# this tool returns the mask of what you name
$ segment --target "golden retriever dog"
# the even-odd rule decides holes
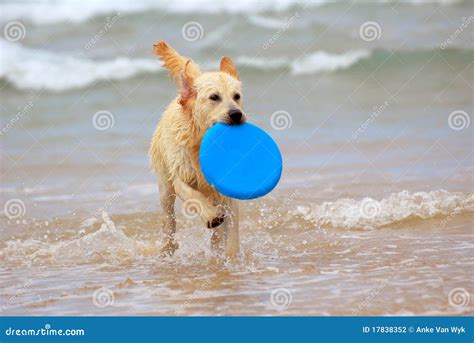
[[[247,116],[243,113],[241,85],[237,71],[231,59],[227,57],[221,58],[219,72],[201,72],[198,66],[190,59],[182,56],[165,42],[161,41],[154,45],[154,53],[164,62],[163,66],[169,70],[169,74],[178,82],[178,95],[166,108],[157,126],[151,141],[149,152],[152,167],[158,175],[161,206],[165,216],[164,224],[165,242],[161,253],[166,256],[172,255],[178,247],[175,237],[176,231],[176,220],[174,206],[176,195],[183,201],[183,207],[194,206],[207,227],[212,229],[211,246],[213,250],[219,252],[224,251],[228,257],[234,257],[239,253],[238,208],[235,200],[225,197],[208,184],[201,172],[199,158],[200,144],[206,130],[218,122],[230,125],[238,125],[245,122]]]

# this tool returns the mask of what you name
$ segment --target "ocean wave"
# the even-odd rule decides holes
[[[154,58],[140,58],[118,57],[108,59],[96,60],[73,56],[62,53],[30,48],[19,44],[0,39],[0,49],[2,49],[2,62],[0,66],[0,78],[7,81],[15,87],[21,90],[38,90],[42,89],[57,92],[89,86],[97,82],[109,80],[124,80],[145,73],[166,73],[165,69],[161,67],[161,62]],[[324,51],[309,52],[306,56],[294,59],[286,57],[267,57],[243,55],[239,56],[232,56],[240,71],[249,70],[260,72],[267,72],[277,70],[286,71],[292,75],[299,76],[327,73],[349,70],[360,62],[364,62],[368,60],[384,60],[389,53],[385,50],[368,50],[363,49],[337,53],[332,53]],[[425,54],[431,56],[432,50],[423,50],[403,51],[396,52],[406,60],[410,58],[417,58]],[[204,71],[216,70],[219,64],[218,60],[196,60]],[[471,50],[447,49],[442,54],[457,56],[464,59],[469,58]]]
[[[96,16],[102,16],[113,13],[130,14],[151,11],[166,11],[170,13],[194,14],[199,13],[243,13],[282,12],[296,6],[303,7],[317,7],[323,5],[330,5],[334,0],[315,0],[311,1],[299,0],[283,0],[263,1],[251,0],[241,1],[225,0],[210,2],[195,0],[182,0],[166,2],[144,0],[126,1],[69,1],[60,1],[48,0],[46,1],[5,2],[0,5],[0,11],[2,15],[2,21],[18,20],[22,19],[27,20],[35,24],[53,24],[63,22],[81,23]],[[447,5],[462,2],[462,0],[411,0],[403,3],[418,5],[437,3]],[[378,4],[389,4],[397,1],[378,0]],[[275,22],[266,21],[265,25],[274,26]]]
[[[85,5],[83,1],[65,1],[59,2],[55,1],[29,2],[19,4],[17,3],[4,3],[0,6],[0,10],[4,21],[23,19],[28,20],[35,24],[52,24],[62,22],[67,22],[80,23],[96,16],[101,16],[113,13],[130,14],[149,11],[166,11],[170,13],[180,13],[184,14],[191,13],[255,13],[269,11],[275,11],[279,12],[284,11],[296,5],[305,6],[318,6],[330,2],[329,0],[311,1],[313,2],[289,0],[257,1],[248,0],[236,2],[232,0],[209,2],[197,0],[185,0],[166,2],[141,0],[129,1],[110,1],[87,2]]]
[[[122,80],[148,72],[165,72],[156,59],[118,57],[110,60],[92,60],[44,50],[34,49],[0,39],[0,47],[3,59],[0,68],[0,77],[21,90],[31,89],[36,90],[43,89],[56,92],[85,87],[99,81],[112,80]],[[330,72],[348,68],[363,59],[368,57],[372,54],[364,49],[340,54],[332,54],[321,51],[313,53],[301,59],[292,60],[285,58],[266,58],[243,56],[234,58],[239,68],[249,68],[258,69],[263,71],[277,69],[288,68],[293,75],[311,74],[322,72]],[[200,64],[204,70],[212,70],[218,65],[218,61],[208,61]]]
[[[279,29],[285,26],[285,21],[268,17],[266,17],[258,15],[249,15],[247,19],[252,25],[263,28],[268,29]]]
[[[110,263],[119,261],[122,262],[141,257],[157,253],[155,244],[151,242],[145,242],[128,237],[121,229],[116,227],[115,223],[111,220],[107,212],[102,212],[100,216],[87,219],[75,232],[75,237],[62,238],[53,242],[48,242],[37,238],[29,237],[23,240],[19,240],[13,239],[5,242],[5,248],[0,250],[0,256],[9,256],[10,259],[19,259],[25,262],[37,262],[42,261],[59,262],[62,264],[70,262],[77,263],[89,263],[94,262],[98,263],[106,261]],[[95,224],[100,225],[99,229],[89,232],[90,226]],[[42,239],[47,239],[55,234],[50,232]]]
[[[262,251],[263,246],[270,251],[301,243],[302,239],[307,240],[306,246],[322,244],[314,235],[314,226],[324,229],[369,230],[385,227],[396,229],[395,225],[416,219],[421,220],[436,218],[434,223],[424,226],[428,229],[451,227],[456,216],[474,212],[474,194],[460,193],[452,193],[445,191],[419,192],[411,193],[402,190],[378,201],[368,197],[360,200],[350,199],[339,199],[333,202],[325,202],[321,204],[311,204],[309,200],[292,210],[288,204],[281,204],[277,207],[250,211],[250,216],[243,220],[244,226],[249,228],[242,242],[247,251]],[[11,261],[36,262],[42,263],[46,261],[77,264],[86,263],[121,263],[132,260],[158,256],[160,247],[163,243],[163,234],[158,230],[150,230],[150,227],[160,226],[161,215],[155,212],[125,213],[116,213],[113,221],[107,212],[103,211],[92,216],[83,216],[71,218],[54,218],[45,222],[26,222],[21,225],[34,225],[35,230],[30,230],[4,241],[4,245],[0,249],[0,258],[7,258]],[[182,221],[182,216],[177,217],[179,225],[185,228],[178,233],[180,244],[179,261],[193,263],[197,255],[213,256],[208,245],[209,231],[196,229],[196,223]],[[274,237],[275,230],[287,230],[289,227],[292,231],[291,237],[295,239],[284,242]],[[359,239],[358,235],[343,234],[345,238],[352,237]],[[331,231],[324,230],[326,236],[331,237]]]
[[[458,4],[464,2],[464,0],[408,0],[405,2],[409,4],[420,5],[431,4],[436,3],[434,4],[438,3],[442,5],[453,5]],[[387,2],[394,2],[392,1],[384,1]]]
[[[358,62],[371,56],[371,52],[366,50],[354,50],[356,51],[351,51],[341,54],[332,54],[322,51],[313,53],[294,61],[291,65],[291,72],[296,75],[307,74],[312,74],[325,71],[332,71],[346,69]]]
[[[356,50],[338,54],[330,53],[322,51],[313,52],[301,58],[293,60],[282,58],[275,58],[271,59],[259,57],[253,57],[243,56],[236,59],[238,65],[245,67],[255,68],[263,70],[268,70],[284,68],[288,68],[293,75],[297,75],[314,74],[322,72],[332,72],[349,68],[358,62],[371,56],[371,51],[365,50]]]
[[[379,201],[371,198],[365,198],[361,200],[349,199],[339,199],[334,202],[325,202],[319,205],[309,205],[299,206],[290,213],[301,216],[306,220],[320,226],[348,229],[373,229],[401,222],[411,218],[427,219],[439,216],[444,216],[439,223],[440,228],[446,226],[446,221],[450,220],[453,216],[461,213],[474,211],[474,194],[454,193],[440,190],[438,191],[410,193],[406,191],[395,193]]]
[[[264,70],[271,70],[289,67],[291,63],[288,59],[284,58],[268,58],[260,57],[244,56],[240,56],[235,59],[237,65],[244,68],[248,68]]]
[[[84,87],[98,81],[111,80],[122,80],[146,72],[157,72],[162,70],[158,61],[150,59],[132,59],[124,57],[119,57],[114,59],[97,61],[88,59],[75,57],[63,54],[29,48],[0,39],[0,48],[2,52],[2,62],[0,66],[0,77],[6,80],[19,89],[32,89],[36,90],[43,89],[54,91],[60,91]]]

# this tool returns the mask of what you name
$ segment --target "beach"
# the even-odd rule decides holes
[[[329,1],[297,2],[284,0],[252,2],[184,2],[166,3],[146,1],[84,2],[4,2],[0,4],[1,46],[1,153],[0,278],[1,282],[0,309],[3,315],[264,315],[304,316],[309,315],[472,315],[474,286],[473,183],[473,5],[468,1],[337,2]],[[180,200],[176,204],[179,249],[173,257],[161,258],[163,212],[160,206],[156,175],[151,171],[147,153],[153,131],[165,107],[176,95],[177,87],[152,53],[152,44],[163,39],[206,70],[217,70],[221,55],[233,58],[243,84],[243,101],[248,120],[267,131],[279,145],[283,158],[283,175],[277,188],[264,198],[241,202],[241,255],[235,262],[215,257],[210,248],[211,231],[198,219],[183,215]]]

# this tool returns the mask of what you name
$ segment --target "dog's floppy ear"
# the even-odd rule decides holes
[[[234,65],[232,60],[229,57],[225,56],[223,57],[222,58],[220,64],[220,71],[223,72],[224,72],[230,75],[240,81],[238,73]]]
[[[168,69],[171,76],[180,82],[180,77],[186,66],[187,73],[193,77],[199,76],[200,72],[199,68],[187,58],[181,55],[167,44],[164,40],[154,44],[154,54],[160,57],[160,60],[164,62],[163,66]]]
[[[184,110],[184,112],[190,115],[192,114],[192,108],[194,107],[194,103],[196,96],[196,92],[194,86],[194,82],[192,74],[190,71],[189,66],[193,64],[189,59],[185,64],[184,69],[180,75],[179,82],[179,95],[180,93],[179,102]]]

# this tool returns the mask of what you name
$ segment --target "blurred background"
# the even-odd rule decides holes
[[[469,300],[472,292],[473,136],[473,3],[469,1],[161,1],[4,1],[0,4],[1,46],[1,203],[3,207],[0,249],[4,310],[12,314],[126,314],[218,314],[340,314],[427,314],[472,313]],[[150,138],[164,108],[176,94],[177,87],[152,53],[152,45],[162,39],[206,70],[216,70],[221,56],[228,55],[235,61],[244,85],[244,106],[252,122],[266,129],[281,146],[285,167],[279,187],[265,199],[242,203],[242,261],[232,267],[215,261],[208,248],[209,234],[198,221],[181,217],[178,202],[180,252],[170,261],[162,261],[156,256],[161,240],[161,213],[155,175],[149,170],[147,152]],[[453,303],[451,291],[461,288],[462,303]],[[104,290],[108,303],[99,303],[95,291]],[[283,304],[274,291],[283,292]]]

